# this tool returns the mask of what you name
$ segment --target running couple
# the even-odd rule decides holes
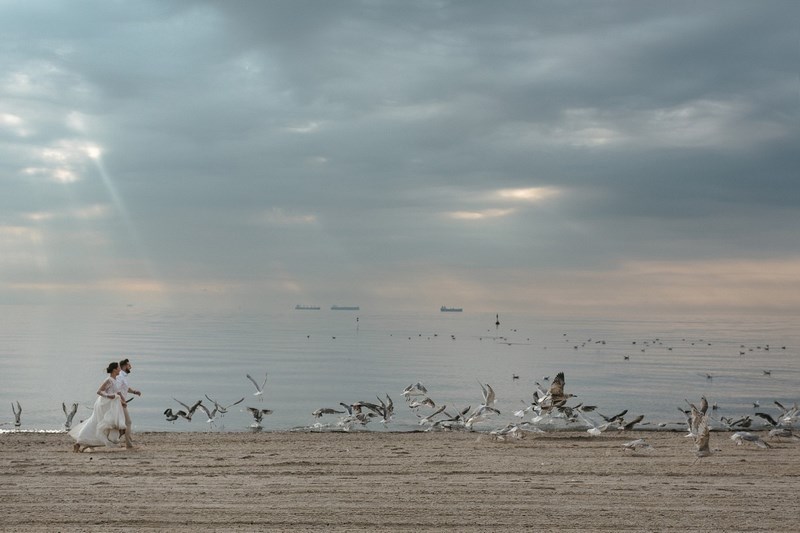
[[[119,362],[111,362],[105,370],[109,375],[100,385],[91,416],[69,431],[69,435],[74,438],[76,442],[73,447],[74,452],[81,452],[89,448],[104,446],[115,447],[120,444],[120,438],[124,435],[126,448],[133,448],[131,425],[131,420],[128,412],[126,396],[130,393],[141,397],[141,391],[129,386],[128,377],[132,369],[130,362],[127,358]]]

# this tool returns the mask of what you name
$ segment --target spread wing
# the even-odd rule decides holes
[[[695,442],[697,451],[703,453],[709,453],[710,431],[708,416],[703,416],[698,426]]]
[[[555,398],[560,397],[564,395],[564,390],[565,380],[563,372],[559,372],[554,379],[551,384],[549,391],[550,395]]]

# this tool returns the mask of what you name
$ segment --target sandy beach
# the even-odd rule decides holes
[[[2,468],[0,529],[4,531],[196,531],[200,530],[243,531],[642,531],[665,530],[696,531],[796,531],[800,524],[800,443],[771,441],[771,449],[735,445],[727,433],[712,433],[713,456],[696,460],[693,443],[680,432],[620,432],[591,437],[581,431],[528,436],[519,440],[495,441],[485,434],[460,432],[430,433],[165,433],[139,433],[134,450],[102,449],[80,454],[72,453],[72,440],[65,434],[11,433],[0,435],[0,464]],[[622,449],[623,442],[644,437],[653,450],[634,453]]]

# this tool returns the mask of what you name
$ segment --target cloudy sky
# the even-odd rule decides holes
[[[473,1],[62,1],[0,2],[0,303],[85,303],[154,305],[254,306],[286,311],[296,304],[360,304],[363,311],[393,309],[430,311],[447,304],[469,310],[641,316],[648,313],[800,313],[800,1],[477,2]]]

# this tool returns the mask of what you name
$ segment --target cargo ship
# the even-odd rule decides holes
[[[295,310],[320,310],[320,306],[306,305],[299,304],[295,306]]]
[[[443,312],[463,312],[463,308],[441,306],[440,311]]]
[[[329,309],[333,310],[342,311],[356,311],[360,310],[360,306],[344,306],[334,305]]]

